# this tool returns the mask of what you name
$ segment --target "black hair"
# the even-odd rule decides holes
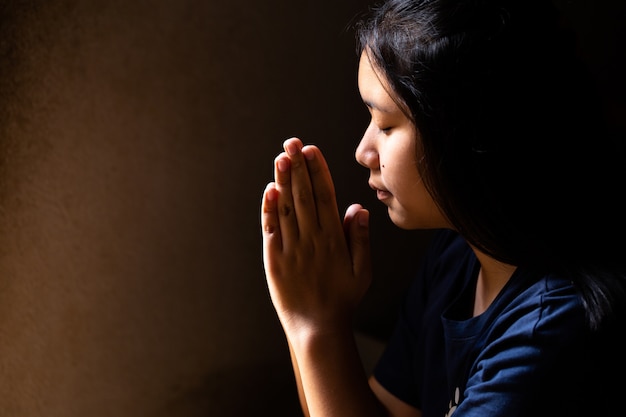
[[[575,35],[561,23],[557,9],[547,0],[389,0],[372,8],[370,15],[357,24],[358,53],[364,52],[390,85],[394,95],[416,125],[418,132],[419,169],[427,189],[451,224],[471,245],[497,260],[544,273],[567,274],[578,287],[592,327],[598,327],[604,318],[611,315],[624,297],[624,204],[622,200],[625,159],[620,147],[604,127],[599,95],[592,77],[576,54]]]

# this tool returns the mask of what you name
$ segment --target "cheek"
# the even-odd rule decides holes
[[[380,164],[381,175],[384,180],[386,186],[395,194],[401,194],[406,192],[409,185],[415,177],[409,171],[407,166],[401,163],[401,161],[388,161]]]
[[[415,160],[415,153],[412,141],[407,140],[405,136],[399,136],[388,142],[379,150],[379,163],[381,174],[387,187],[398,197],[403,199],[403,194],[410,194],[415,193],[415,187],[421,180]]]

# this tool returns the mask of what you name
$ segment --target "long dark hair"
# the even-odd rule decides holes
[[[597,327],[617,306],[623,294],[624,259],[624,205],[620,196],[624,189],[624,156],[616,142],[603,127],[603,116],[593,80],[583,64],[577,59],[574,35],[560,24],[557,10],[546,0],[390,0],[372,8],[370,15],[357,24],[358,53],[364,51],[388,81],[394,94],[416,125],[419,133],[419,169],[430,193],[454,227],[470,244],[499,261],[545,273],[567,274],[579,287],[592,327]]]

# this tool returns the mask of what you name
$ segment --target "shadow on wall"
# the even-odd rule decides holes
[[[285,340],[268,297],[262,269],[259,206],[262,190],[272,175],[272,162],[285,138],[296,135],[325,149],[344,205],[370,193],[364,181],[360,191],[348,184],[364,173],[352,156],[366,120],[356,89],[356,57],[353,36],[344,29],[352,17],[365,6],[363,1],[294,3],[290,1],[246,2],[115,0],[44,0],[27,2],[5,2],[0,8],[0,299],[0,416],[238,416],[264,410],[276,416],[299,413]]]
[[[407,274],[420,254],[429,234],[395,231],[366,184],[367,172],[354,161],[353,153],[367,120],[356,89],[356,57],[353,36],[345,27],[370,2],[363,0],[335,2],[239,2],[140,0],[42,0],[26,2],[5,2],[0,8],[0,291],[0,416],[87,416],[241,416],[262,413],[293,416],[299,413],[286,344],[267,293],[262,269],[259,206],[262,190],[272,175],[272,162],[285,138],[296,135],[323,148],[334,176],[341,210],[356,200],[372,209],[376,279],[357,317],[357,330],[377,349],[388,333]]]

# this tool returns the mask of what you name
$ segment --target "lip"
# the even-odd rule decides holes
[[[376,194],[378,199],[382,201],[389,199],[392,195],[390,192],[382,190],[376,190]]]
[[[378,186],[371,182],[370,181],[369,185],[371,189],[375,191],[378,199],[382,201],[389,199],[392,195],[390,192]]]

